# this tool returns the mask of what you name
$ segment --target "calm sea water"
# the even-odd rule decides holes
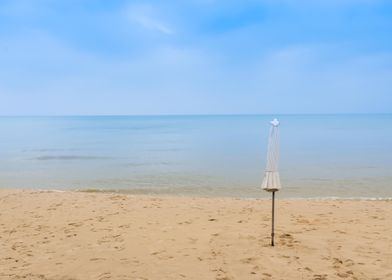
[[[259,187],[263,177],[270,120],[274,117],[280,118],[281,152],[280,172],[283,188],[277,196],[284,197],[368,197],[381,198],[392,197],[392,115],[290,115],[276,116],[259,115],[255,116],[144,116],[56,117],[0,117],[0,188],[23,188],[119,191],[134,193],[148,193],[209,196],[268,197]]]

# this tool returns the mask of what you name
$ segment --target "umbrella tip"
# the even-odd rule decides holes
[[[280,123],[275,117],[270,123],[274,126],[276,127],[279,126]]]

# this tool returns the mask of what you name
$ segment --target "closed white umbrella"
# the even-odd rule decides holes
[[[271,122],[271,127],[269,136],[267,156],[267,160],[265,174],[262,184],[262,189],[272,193],[272,221],[271,242],[271,246],[274,246],[274,219],[275,197],[275,192],[279,190],[281,187],[280,179],[278,170],[279,150],[279,131],[278,129],[280,122],[276,118]]]
[[[272,192],[278,191],[281,187],[279,175],[278,171],[279,149],[279,132],[278,128],[280,123],[276,118],[270,122],[271,126],[268,144],[267,159],[265,174],[264,179],[262,185],[262,189],[267,191]]]

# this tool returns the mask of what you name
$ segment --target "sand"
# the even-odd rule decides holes
[[[270,200],[249,200],[214,198],[156,197],[115,194],[69,192],[0,190],[0,279],[51,279],[55,280],[118,279],[308,279],[392,279],[392,201],[304,200],[277,200],[276,247],[270,247]]]

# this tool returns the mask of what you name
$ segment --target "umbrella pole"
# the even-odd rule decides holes
[[[275,191],[273,191],[272,194],[272,223],[271,240],[271,246],[274,246],[274,227],[275,211]]]

